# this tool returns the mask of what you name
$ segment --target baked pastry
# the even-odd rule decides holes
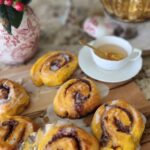
[[[94,82],[89,79],[85,78],[81,78],[83,79],[72,79],[63,84],[58,91],[54,99],[54,110],[57,115],[61,117],[76,118],[80,118],[94,111],[101,103],[100,93],[99,92]]]
[[[0,117],[0,150],[13,150],[17,149],[18,146],[25,140],[26,140],[30,133],[35,131],[36,127],[37,126],[27,118],[23,117],[15,116],[6,116],[4,117]]]
[[[23,144],[22,149],[23,150],[35,149],[40,150],[99,150],[99,144],[96,138],[88,133],[82,129],[72,125],[47,125],[45,129],[43,130],[39,130],[35,137],[35,135],[31,135],[25,143]]]
[[[28,106],[29,102],[29,96],[25,89],[19,84],[13,81],[7,79],[4,79],[0,80],[0,115],[14,115],[19,114],[24,111],[24,109]]]
[[[44,84],[44,85],[51,86],[55,86],[60,85],[66,81],[73,73],[77,67],[78,62],[77,61],[77,57],[73,54],[69,52],[65,51],[53,51],[55,52],[50,52],[46,54],[37,60],[33,66],[31,70],[31,76],[33,81],[35,85],[40,86]]]
[[[146,121],[143,115],[125,101],[121,100],[114,100],[116,101],[109,102],[99,107],[94,116],[91,124],[92,130],[95,136],[96,136],[100,143],[101,150],[135,150],[138,148],[140,140],[144,130]]]

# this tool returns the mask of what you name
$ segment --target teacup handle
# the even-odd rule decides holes
[[[141,58],[142,52],[143,51],[137,48],[134,48],[133,52],[130,57],[129,56],[130,61],[134,61],[138,59],[140,56]]]

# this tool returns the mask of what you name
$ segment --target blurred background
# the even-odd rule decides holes
[[[100,11],[100,4],[99,0],[88,0],[77,0],[41,0],[43,1],[37,0],[33,0],[30,5],[32,6],[39,19],[41,26],[41,31],[42,29],[41,36],[41,40],[46,42],[47,40],[54,45],[61,44],[65,45],[68,44],[78,44],[80,38],[84,37],[84,33],[82,29],[82,26],[83,22],[87,17],[88,16],[92,14],[99,13]]]
[[[79,0],[43,0],[41,1],[37,0],[33,0],[30,5],[32,6],[35,12],[39,19],[41,26],[41,42],[45,42],[48,41],[54,45],[68,45],[77,44],[79,43],[79,39],[85,38],[85,39],[89,40],[93,39],[83,32],[83,24],[85,20],[89,17],[94,16],[99,16],[101,15],[103,11],[102,6],[100,2],[106,2],[102,0],[92,0],[92,2],[89,0],[82,0],[82,2]],[[123,37],[127,37],[130,41],[132,45],[145,50],[150,49],[150,45],[149,41],[150,35],[150,30],[148,30],[150,26],[150,23],[144,20],[146,22],[138,23],[125,23],[116,19],[112,18],[109,13],[108,18],[116,25],[117,22],[116,31],[116,35],[119,35]],[[129,16],[139,15],[140,14],[137,13],[146,8],[141,8],[142,4],[147,3],[148,9],[146,10],[150,10],[149,9],[150,2],[143,0],[135,1],[137,0],[133,1],[130,1],[130,7],[131,5],[130,12],[132,9],[131,15],[129,11]],[[114,4],[116,6],[116,10],[113,11],[118,11],[118,12],[117,16],[123,14],[123,9],[126,2],[124,1],[119,2],[121,3]],[[124,14],[126,13],[126,10],[124,10]],[[142,39],[146,39],[145,40],[141,42]],[[115,2],[116,3],[116,1],[111,2]],[[106,21],[106,16],[105,19]]]

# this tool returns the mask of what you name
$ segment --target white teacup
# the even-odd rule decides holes
[[[128,62],[137,60],[140,56],[141,58],[142,51],[136,48],[133,48],[129,42],[121,38],[113,36],[105,36],[101,38],[91,42],[90,44],[97,48],[103,45],[105,45],[109,44],[118,46],[124,49],[127,53],[127,57],[126,57],[123,59],[117,61],[105,59],[97,55],[93,50],[92,48],[91,51],[91,52],[93,59],[97,66],[98,66],[106,70],[117,70],[125,66]]]

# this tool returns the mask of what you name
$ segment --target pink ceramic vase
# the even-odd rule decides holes
[[[40,26],[37,18],[34,13],[30,7],[27,7],[26,11],[24,13],[23,19],[19,28],[17,29],[13,27],[12,28],[12,35],[9,35],[5,29],[3,27],[1,23],[0,25],[0,63],[8,64],[12,65],[19,64],[26,62],[33,57],[37,50],[38,43],[40,30]]]

